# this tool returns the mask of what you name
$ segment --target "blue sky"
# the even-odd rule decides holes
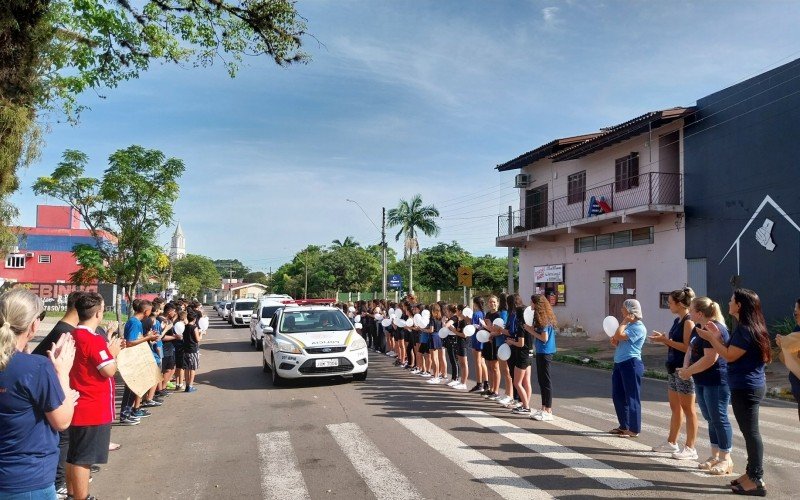
[[[380,234],[349,199],[357,200],[378,225],[382,206],[390,208],[418,193],[442,212],[440,237],[420,241],[423,247],[438,241],[457,241],[473,253],[505,255],[505,249],[494,248],[498,213],[519,202],[512,172],[500,174],[493,167],[557,137],[584,133],[628,120],[650,110],[692,104],[701,97],[800,56],[800,2],[707,1],[699,2],[462,1],[302,0],[296,5],[317,40],[307,38],[304,49],[313,57],[308,65],[280,69],[264,59],[248,59],[236,79],[230,79],[222,66],[200,69],[156,65],[139,79],[112,90],[86,94],[81,101],[89,106],[77,127],[51,122],[41,161],[21,173],[22,187],[12,200],[20,207],[22,225],[34,225],[36,204],[54,201],[34,197],[29,186],[37,177],[51,172],[65,148],[80,149],[92,157],[91,175],[100,175],[110,153],[136,143],[184,160],[187,167],[175,213],[186,234],[188,252],[216,258],[238,258],[254,269],[276,268],[307,244],[327,244],[350,235],[363,244],[379,242]],[[172,227],[161,238],[167,245]]]

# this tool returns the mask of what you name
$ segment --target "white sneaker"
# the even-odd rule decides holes
[[[666,453],[676,453],[680,451],[679,445],[665,442],[658,446],[653,447],[652,450],[653,452]]]
[[[433,377],[428,380],[427,381],[428,384],[437,384],[441,383],[441,379],[440,379],[437,377]]]
[[[424,378],[431,378],[432,376],[431,374],[427,372],[424,372],[420,375]]]
[[[695,449],[684,446],[682,450],[678,452],[673,453],[671,458],[678,460],[698,460],[698,455]]]
[[[502,398],[497,400],[498,403],[502,405],[506,405],[512,402],[513,400],[513,398],[509,396],[506,396]]]
[[[415,368],[411,370],[412,375],[413,374],[417,374],[420,373],[420,370],[417,368]]]
[[[541,411],[539,411],[539,412],[532,416],[531,418],[538,421],[553,421],[554,417],[552,413]]]
[[[466,384],[460,383],[453,387],[456,389],[459,390],[467,390],[468,388]]]
[[[447,386],[452,387],[453,387],[459,384],[460,383],[456,380],[453,380],[449,382],[448,381]]]

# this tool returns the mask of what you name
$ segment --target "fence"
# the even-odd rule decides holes
[[[458,290],[414,291],[418,303],[429,304],[439,301],[460,304],[464,302],[464,289]],[[381,299],[383,295],[379,292],[342,292],[337,294],[337,301],[342,302],[355,302],[361,300],[372,300],[376,298]],[[487,290],[479,290],[469,288],[467,291],[467,302],[471,302],[472,297],[495,294],[499,295],[500,292]],[[387,300],[398,302],[402,297],[398,291],[392,290],[387,293]]]

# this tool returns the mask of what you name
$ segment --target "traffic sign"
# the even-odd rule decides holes
[[[473,285],[473,272],[472,267],[462,266],[458,268],[457,274],[459,286],[472,287]]]
[[[388,277],[388,287],[391,288],[402,289],[402,276],[398,274],[395,274]]]

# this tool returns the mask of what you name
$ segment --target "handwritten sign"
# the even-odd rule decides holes
[[[564,281],[563,276],[563,264],[558,265],[536,266],[534,268],[534,283],[540,283],[554,282],[556,283]]]
[[[117,358],[117,366],[121,376],[127,385],[137,396],[141,397],[161,380],[162,376],[161,371],[156,363],[148,343],[144,342],[133,347],[124,348],[119,354]]]

